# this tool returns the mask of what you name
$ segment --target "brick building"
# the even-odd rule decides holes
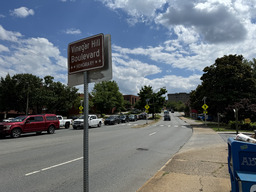
[[[124,99],[124,100],[129,101],[132,106],[134,106],[135,103],[139,100],[139,96],[131,95],[123,95]]]
[[[180,102],[187,103],[189,101],[190,95],[187,93],[176,93],[174,94],[168,94],[168,101],[171,102],[177,102],[182,101]]]

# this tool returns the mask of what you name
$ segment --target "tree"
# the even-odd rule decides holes
[[[20,112],[29,112],[26,110],[31,109],[36,105],[38,101],[37,97],[40,93],[40,89],[42,84],[42,79],[31,74],[17,74],[12,77],[12,78],[16,83],[16,95],[17,103],[14,109]]]
[[[201,76],[202,84],[198,86],[196,90],[191,92],[190,97],[192,105],[196,110],[202,111],[201,106],[204,104],[202,100],[206,96],[206,102],[209,107],[207,111],[211,114],[221,113],[225,112],[227,107],[236,103],[245,98],[255,102],[256,90],[256,81],[253,77],[252,69],[250,65],[244,63],[243,56],[241,55],[232,55],[226,56],[226,55],[221,58],[216,59],[214,64],[203,69],[204,74]]]
[[[172,109],[176,111],[184,112],[184,111],[186,107],[186,105],[181,101],[178,102],[170,101],[168,102],[167,102],[166,106],[168,109]]]
[[[7,114],[9,110],[15,109],[18,103],[17,100],[17,94],[18,96],[16,89],[16,81],[13,80],[9,74],[7,74],[5,78],[2,78],[1,76],[0,87],[0,111],[2,111],[6,113]]]
[[[41,98],[43,101],[41,104],[40,108],[45,107],[47,108],[47,112],[62,114],[67,115],[68,110],[70,109],[74,106],[78,107],[80,104],[80,100],[78,92],[77,94],[78,89],[73,87],[72,88],[65,85],[60,82],[54,82],[54,77],[49,76],[45,76],[43,86],[41,90]]]
[[[26,112],[28,108],[34,112],[31,113],[43,113],[42,109],[46,107],[46,112],[50,113],[55,112],[67,113],[70,108],[74,105],[79,106],[80,103],[78,93],[77,94],[78,89],[69,87],[59,82],[54,82],[54,77],[48,76],[45,77],[44,80],[38,77],[31,74],[17,74],[12,77],[8,74],[5,79],[1,78],[0,86],[1,90],[0,95],[0,110],[3,111],[15,110],[19,112]]]
[[[124,106],[124,102],[123,95],[119,92],[119,88],[116,82],[114,81],[102,81],[104,82],[96,83],[91,93],[92,95],[92,97],[93,103],[96,108],[101,114],[106,113],[112,113],[112,110],[115,109],[119,112]]]
[[[140,100],[136,103],[135,107],[139,109],[144,110],[146,105],[148,104],[150,108],[149,109],[149,113],[153,113],[152,114],[154,118],[155,113],[159,113],[163,107],[165,102],[165,97],[161,95],[163,95],[167,93],[167,90],[164,88],[159,88],[161,89],[157,92],[154,92],[152,88],[152,86],[143,86],[138,94],[140,98]]]

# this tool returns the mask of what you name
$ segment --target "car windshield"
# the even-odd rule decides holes
[[[19,116],[15,118],[10,120],[10,122],[21,122],[28,116]]]
[[[77,119],[84,119],[84,116],[81,116]]]
[[[112,116],[108,117],[108,119],[114,119],[115,117],[116,116]]]

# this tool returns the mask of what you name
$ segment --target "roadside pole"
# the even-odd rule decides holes
[[[111,35],[100,34],[89,37],[68,44],[68,85],[72,87],[77,85],[84,84],[84,115],[83,148],[83,154],[84,158],[83,163],[83,184],[84,192],[89,192],[89,130],[88,118],[89,110],[89,99],[88,84],[94,82],[108,81],[112,79],[112,63],[111,40]],[[83,107],[81,105],[78,110],[82,111]]]
[[[86,70],[84,73],[84,130],[83,137],[84,135],[83,143],[84,149],[83,153],[84,161],[83,163],[84,167],[84,192],[89,192],[89,155],[89,145],[88,128],[88,118],[89,106],[88,89],[88,75]]]

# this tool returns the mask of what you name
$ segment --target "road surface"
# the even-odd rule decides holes
[[[137,124],[145,124],[146,120],[141,120],[133,122],[110,126],[103,126],[99,128],[93,128],[89,129],[89,188],[91,192],[134,192],[139,188],[159,170],[186,142],[192,136],[192,130],[189,125],[178,118],[179,113],[171,113],[171,121],[165,121],[161,120],[155,124],[140,128],[135,128]],[[73,191],[78,192],[83,191],[83,130],[74,130],[72,128],[56,130],[56,134],[45,134],[37,136],[34,134],[28,134],[16,139],[6,138],[0,140],[0,171],[1,169],[0,181],[1,191],[8,192],[68,192]]]

